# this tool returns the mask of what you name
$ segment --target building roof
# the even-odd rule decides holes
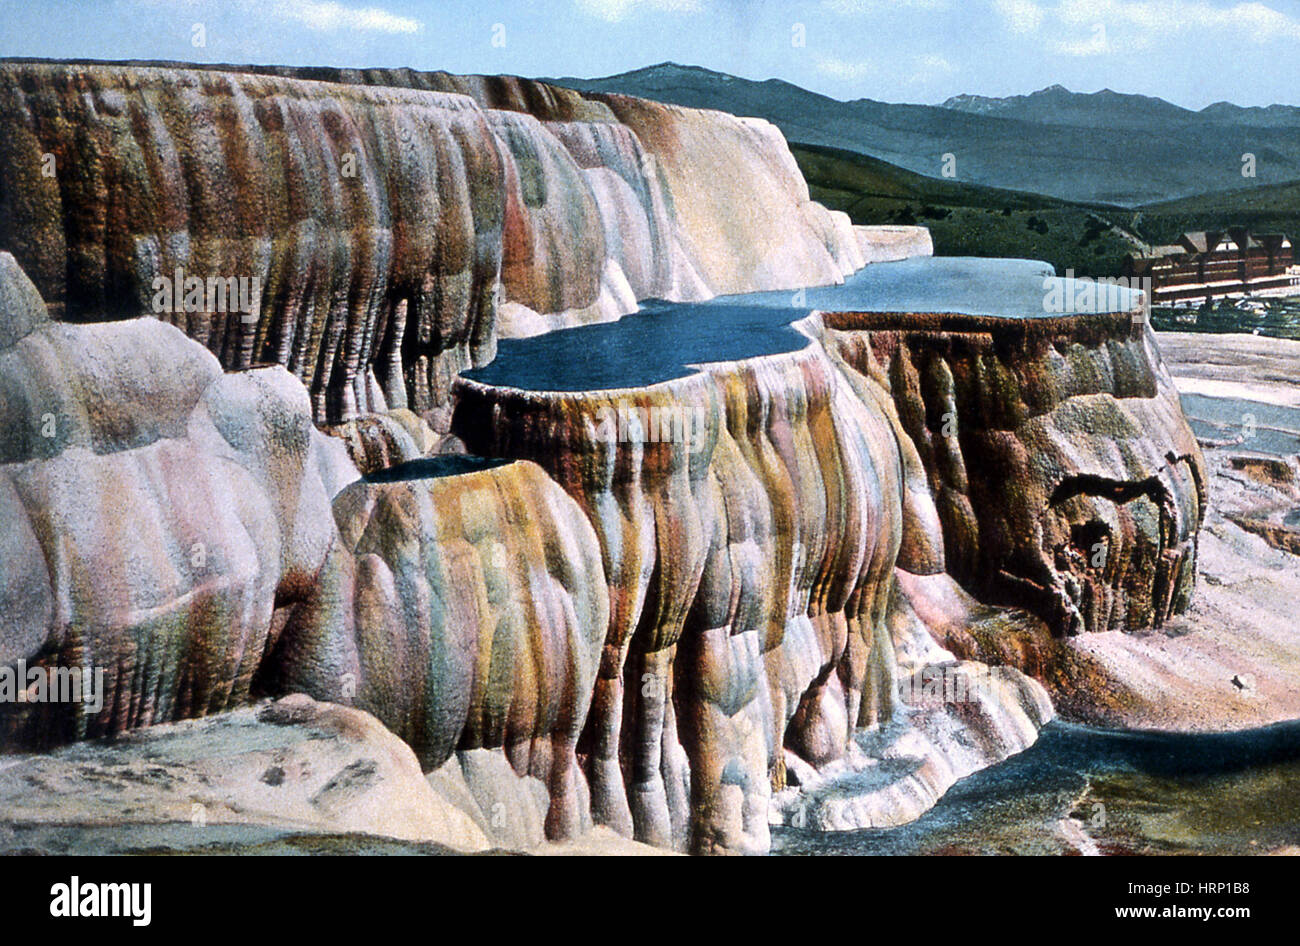
[[[1249,249],[1254,248],[1258,248],[1262,245],[1250,234],[1249,228],[1238,226],[1229,228],[1232,239],[1238,248]]]
[[[1221,244],[1223,235],[1221,231],[1188,231],[1181,236],[1179,241],[1188,251],[1200,253],[1212,252]]]
[[[1150,261],[1184,256],[1186,262],[1193,262],[1199,257],[1221,250],[1228,252],[1266,249],[1273,253],[1291,248],[1291,243],[1285,234],[1274,233],[1254,235],[1245,227],[1231,227],[1224,231],[1189,231],[1182,234],[1176,244],[1150,246],[1146,251],[1128,254],[1132,261],[1146,260]]]

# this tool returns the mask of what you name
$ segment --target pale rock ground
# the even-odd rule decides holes
[[[865,263],[897,261],[919,256],[933,256],[933,242],[929,229],[922,226],[877,225],[873,226],[857,225],[853,226]]]
[[[113,740],[74,743],[46,754],[13,755],[0,759],[0,851],[11,853],[380,853],[474,853],[494,849],[536,854],[665,854],[599,828],[568,843],[546,843],[541,832],[548,802],[540,780],[515,776],[501,753],[484,750],[462,754],[425,778],[412,750],[368,713],[295,695],[205,718],[145,728]]]
[[[1300,341],[1241,334],[1220,334],[1163,332],[1156,333],[1162,354],[1175,379],[1181,393],[1221,397],[1232,397],[1300,408]]]
[[[0,764],[0,807],[21,848],[33,834],[42,849],[57,849],[57,829],[62,825],[70,843],[76,830],[113,826],[119,829],[118,842],[123,848],[176,847],[199,849],[219,835],[215,829],[233,825],[287,832],[375,833],[408,841],[433,841],[457,850],[480,851],[492,846],[470,816],[436,794],[425,780],[413,752],[369,714],[299,695],[206,718],[140,729],[113,740],[75,743],[46,754],[8,756]],[[189,837],[166,839],[166,826],[188,827]]]
[[[1221,450],[1208,450],[1205,456],[1212,472],[1210,510],[1201,534],[1198,586],[1189,610],[1168,622],[1164,628],[1140,634],[1116,632],[1078,637],[1069,643],[1080,659],[1094,664],[1100,672],[1124,682],[1127,707],[1099,707],[1093,722],[1134,727],[1189,731],[1226,731],[1260,726],[1300,717],[1300,635],[1295,616],[1296,601],[1300,601],[1300,560],[1231,521],[1289,494],[1292,509],[1300,508],[1300,491],[1254,483],[1250,474],[1235,469]]]

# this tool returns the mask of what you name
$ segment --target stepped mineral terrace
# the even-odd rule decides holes
[[[1061,697],[1079,714],[1142,668],[1092,664],[1081,685],[1075,642],[1161,627],[1192,601],[1207,473],[1135,296],[1096,316],[1046,316],[1050,269],[1025,261],[901,259],[930,253],[924,230],[862,228],[812,202],[781,134],[765,122],[610,95],[581,95],[525,80],[408,72],[3,62],[0,73],[0,666],[102,673],[102,706],[50,701],[37,683],[0,705],[6,809],[26,843],[119,849],[130,831],[177,850],[203,844],[182,830],[196,805],[234,848],[283,843],[285,833],[367,833],[460,849],[548,849],[546,841],[630,851],[626,840],[695,853],[765,852],[771,823],[835,830],[898,824],[917,817],[959,778],[1029,746]],[[132,790],[131,828],[114,835],[115,798],[153,759],[176,790]],[[206,281],[245,277],[258,287],[246,311],[217,311]]]

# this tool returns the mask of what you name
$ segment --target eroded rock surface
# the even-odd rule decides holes
[[[812,202],[780,135],[767,123],[613,96],[583,96],[524,81],[385,71],[118,67],[0,64],[0,174],[0,238],[50,294],[56,321],[10,255],[0,254],[0,496],[0,662],[105,670],[104,710],[28,701],[0,706],[5,750],[29,749],[202,717],[226,718],[265,696],[346,704],[400,737],[453,813],[429,814],[466,845],[534,846],[542,839],[589,840],[593,824],[660,847],[708,853],[765,852],[774,813],[844,830],[915,817],[959,777],[1026,747],[1053,710],[1038,682],[1057,671],[1049,648],[1018,652],[1012,614],[972,599],[1025,605],[1059,632],[1133,630],[1165,622],[1188,604],[1205,501],[1203,463],[1152,342],[1127,316],[1022,321],[961,316],[819,315],[764,328],[781,342],[616,389],[542,391],[455,376],[493,357],[497,338],[618,317],[647,295],[678,299],[834,282],[873,256],[925,251],[916,232],[877,244]],[[255,274],[264,286],[252,319],[189,310],[160,320],[130,317],[152,306],[152,279],[181,267],[194,276]],[[933,675],[975,692],[959,698],[926,692]],[[45,153],[62,169],[51,180],[40,172]]]
[[[924,625],[899,613],[895,569],[943,573],[943,540],[920,460],[899,423],[887,388],[841,362],[816,314],[796,324],[803,341],[789,352],[703,366],[693,374],[640,388],[606,391],[531,391],[461,380],[453,429],[475,453],[534,460],[576,498],[597,531],[609,585],[610,623],[592,709],[579,750],[587,756],[594,818],[649,842],[703,851],[755,851],[767,848],[770,791],[784,782],[785,748],[815,767],[834,763],[849,750],[852,733],[908,715],[897,694],[899,653]],[[1046,716],[1038,708],[1028,718],[1033,732]],[[1015,675],[1027,692],[1041,693],[1036,683]],[[1024,734],[1000,749],[1023,748]]]
[[[1124,314],[1050,318],[991,319],[963,316],[898,316],[843,313],[827,317],[845,359],[889,387],[905,427],[924,464],[944,531],[948,571],[982,599],[1027,607],[1061,634],[1158,626],[1187,607],[1195,580],[1196,539],[1206,504],[1206,474],[1201,454],[1149,329]]]
[[[801,318],[771,353],[693,367],[683,375],[623,390],[533,391],[461,379],[451,428],[476,455],[409,456],[437,447],[429,426],[400,409],[350,422],[332,438],[315,430],[305,388],[279,366],[224,374],[209,352],[156,319],[77,325],[42,320],[36,291],[1,257],[9,306],[5,407],[11,414],[5,467],[17,523],[3,583],[13,613],[42,617],[6,626],[7,655],[39,665],[105,665],[109,671],[105,712],[39,703],[5,707],[9,747],[59,742],[228,711],[265,695],[300,693],[365,709],[408,744],[433,782],[491,843],[523,849],[545,839],[584,839],[595,824],[660,847],[711,853],[764,852],[774,811],[834,830],[884,824],[918,815],[958,778],[1026,747],[1053,711],[1029,664],[993,650],[1002,668],[970,660],[971,628],[997,640],[1004,613],[977,603],[957,587],[934,445],[913,425],[931,393],[900,355],[924,364],[934,344],[973,382],[937,404],[970,411],[975,434],[1031,404],[1047,406],[1018,426],[1022,506],[998,514],[1044,519],[1059,532],[1094,508],[1048,510],[1049,473],[1162,471],[1156,441],[1104,447],[1077,435],[1088,414],[1062,434],[1055,413],[1093,406],[1097,417],[1179,434],[1144,341],[1099,335],[1105,355],[1089,354],[1087,334],[1011,356],[979,332],[905,332]],[[125,484],[153,491],[90,517],[58,484],[68,463],[83,478],[126,463]],[[1172,480],[1173,515],[1201,509],[1191,476]],[[934,673],[964,690],[961,699],[926,691]],[[40,435],[46,402],[57,420],[53,438]],[[109,495],[95,479],[78,485],[76,495]],[[134,568],[141,554],[168,567]],[[937,355],[923,376],[944,377]],[[1014,545],[1007,561],[1035,560]]]
[[[877,225],[873,226],[855,226],[854,228],[865,263],[894,261],[922,256],[931,256],[934,252],[933,241],[928,228],[916,226]]]
[[[60,318],[77,321],[159,314],[214,351],[226,369],[280,363],[308,386],[315,419],[338,424],[370,411],[404,407],[442,417],[456,371],[491,360],[497,335],[521,335],[626,314],[643,298],[696,299],[720,293],[836,282],[865,261],[848,217],[814,204],[779,131],[765,122],[615,96],[591,99],[533,82],[410,72],[0,62],[0,178],[0,249],[13,253]],[[211,292],[190,297],[188,282],[256,278],[250,312],[232,311]],[[172,290],[176,312],[159,312],[157,278],[174,279],[184,277]]]
[[[366,413],[344,423],[324,428],[325,432],[341,440],[350,459],[364,475],[424,457],[439,450],[441,439],[421,417],[406,409],[398,409],[393,411]]]
[[[263,659],[286,630],[333,625],[343,613],[338,606],[351,566],[328,509],[332,489],[356,475],[338,443],[315,430],[303,385],[280,367],[224,375],[215,357],[171,326],[150,319],[81,325],[40,320],[39,297],[7,254],[0,254],[6,298],[25,300],[18,309],[0,313],[10,344],[0,350],[0,503],[6,528],[0,657],[6,665],[24,658],[32,668],[61,666],[103,669],[104,711],[92,715],[69,703],[7,702],[0,709],[7,737],[28,745],[113,734],[141,726],[220,711],[247,702]]]
[[[576,503],[534,464],[522,462],[444,476],[432,459],[390,469],[383,477],[355,482],[333,500],[343,544],[355,558],[356,701],[409,742],[428,769],[442,765],[455,750],[504,749],[517,771],[541,780],[551,800],[546,825],[549,837],[574,837],[591,826],[586,786],[574,752],[591,700],[609,611],[595,532]],[[281,681],[282,688],[311,690],[317,684],[314,660]]]

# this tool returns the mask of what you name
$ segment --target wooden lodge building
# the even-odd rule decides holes
[[[1295,266],[1294,250],[1290,240],[1283,234],[1253,235],[1244,227],[1232,227],[1222,231],[1197,231],[1184,233],[1174,245],[1151,247],[1149,254],[1131,254],[1125,259],[1123,275],[1131,279],[1151,278],[1152,304],[1171,304],[1268,291],[1269,295],[1300,294],[1300,269]]]

